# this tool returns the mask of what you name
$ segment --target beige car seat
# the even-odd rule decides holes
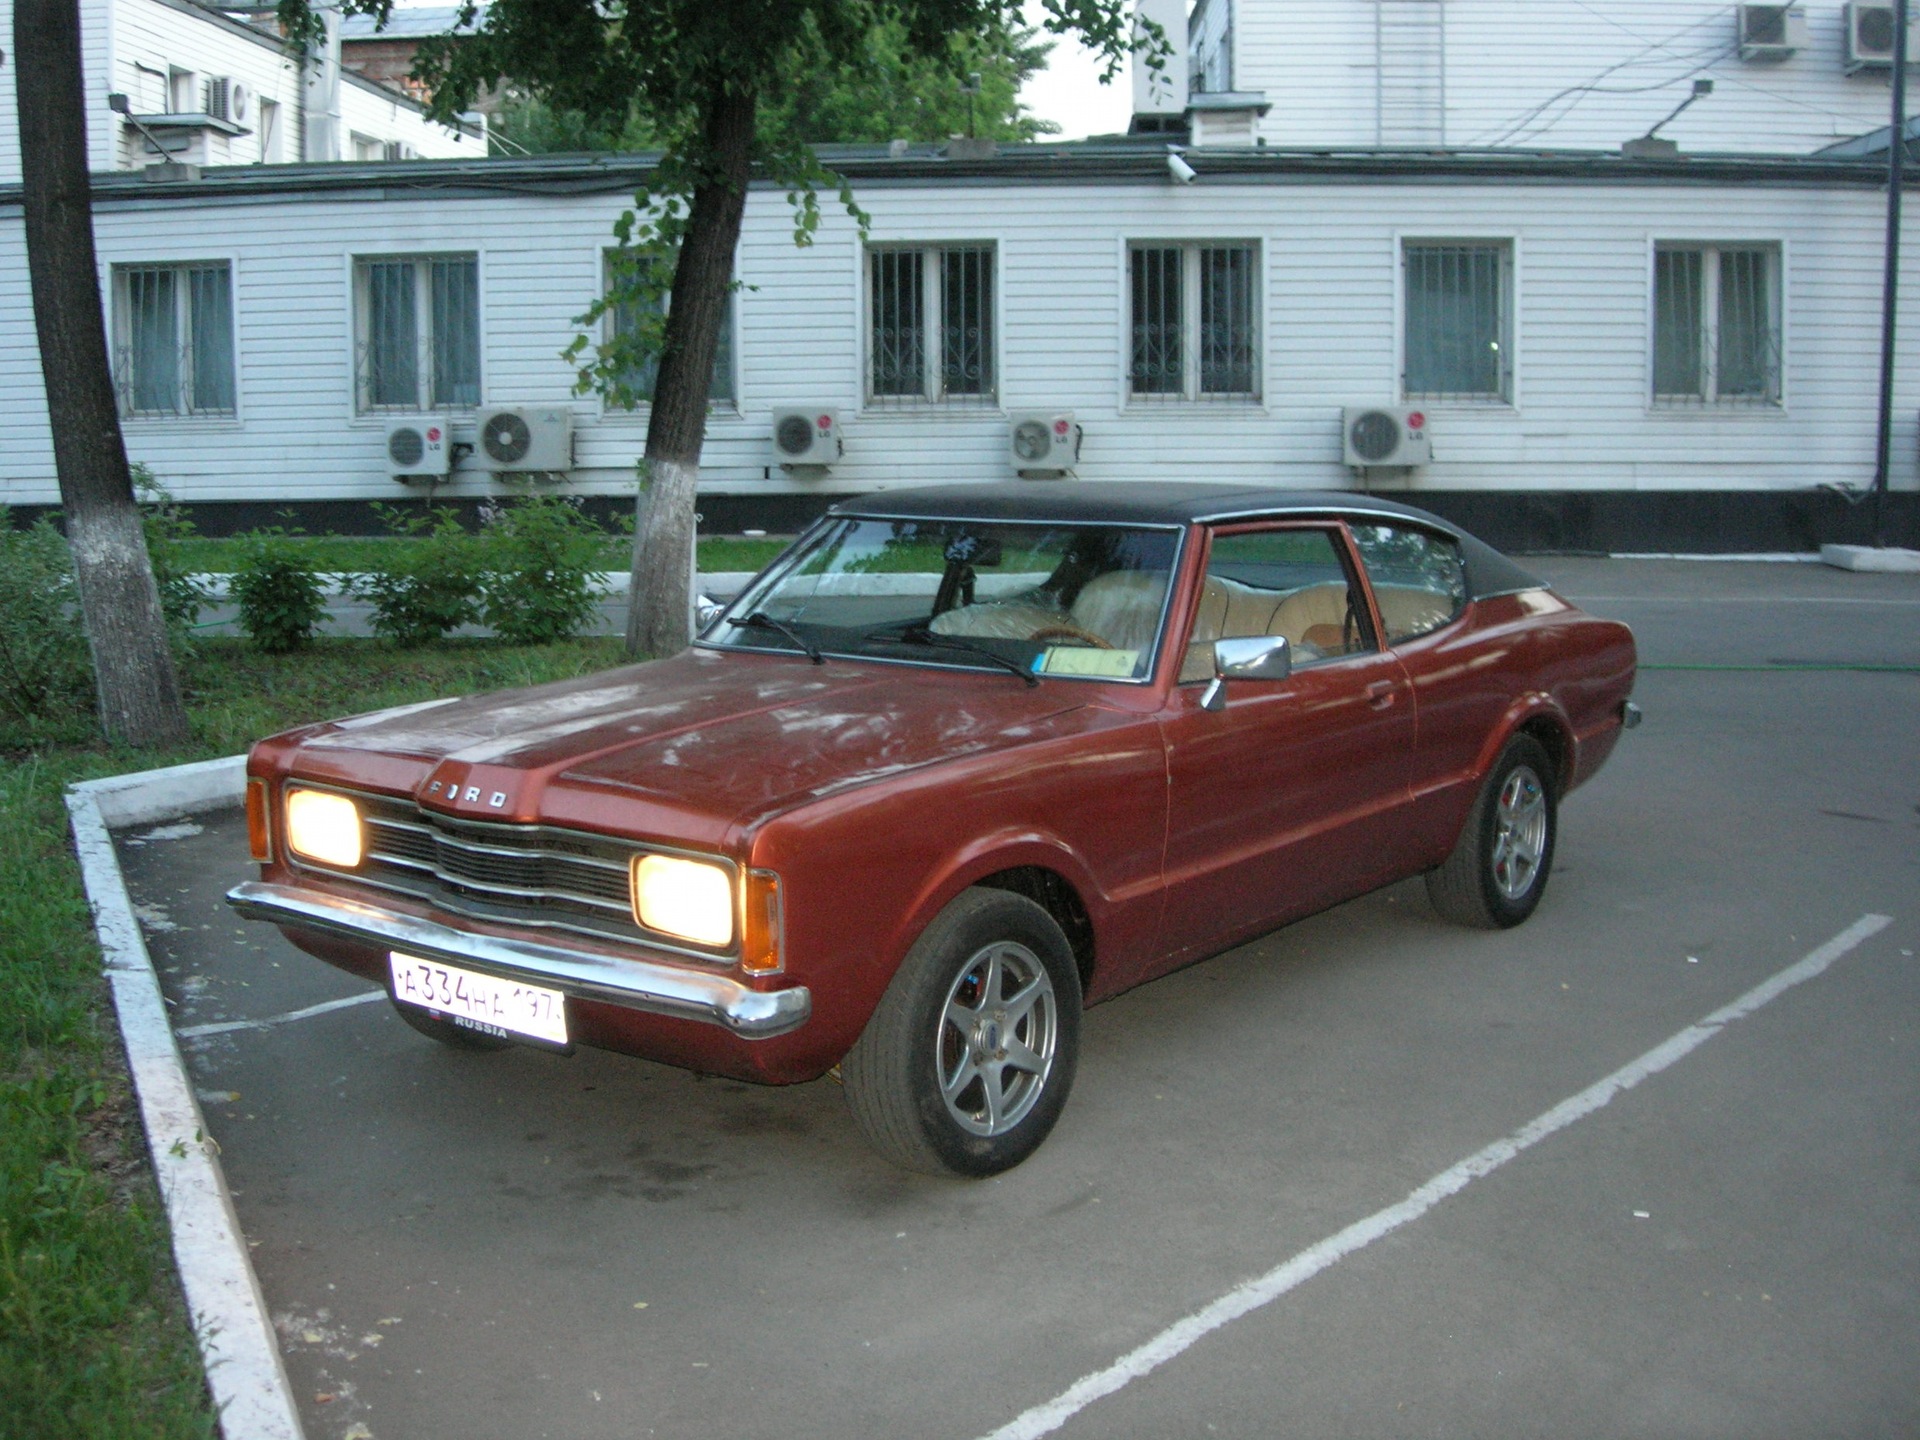
[[[1071,608],[1072,623],[1120,650],[1146,650],[1153,641],[1164,605],[1167,581],[1164,574],[1139,571],[1115,571],[1096,576],[1082,587]]]
[[[991,601],[960,607],[934,617],[929,627],[934,633],[955,636],[1026,640],[1037,632],[1072,624],[1072,618],[1063,610],[1025,600]]]
[[[1389,643],[1418,636],[1439,628],[1452,618],[1455,608],[1452,598],[1446,594],[1415,586],[1376,583],[1374,590],[1386,628]]]

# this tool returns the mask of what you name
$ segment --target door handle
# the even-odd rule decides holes
[[[1367,686],[1365,691],[1369,707],[1378,710],[1383,710],[1391,707],[1395,702],[1394,684],[1390,681],[1378,681]]]

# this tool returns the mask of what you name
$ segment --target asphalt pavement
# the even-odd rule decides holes
[[[230,917],[220,895],[249,874],[240,816],[206,817],[120,836],[124,863],[314,1440],[426,1440],[430,1437],[902,1437],[975,1440],[1103,1375],[1051,1412],[1065,1437],[1910,1436],[1920,1431],[1920,598],[1920,579],[1780,564],[1551,560],[1532,563],[1588,608],[1636,626],[1646,722],[1563,811],[1559,857],[1541,910],[1512,933],[1463,932],[1435,918],[1417,881],[1382,890],[1090,1011],[1077,1087],[1058,1130],[1027,1165],[986,1183],[895,1172],[860,1143],[832,1081],[768,1090],[603,1054],[455,1053],[418,1036],[359,982]],[[1697,1044],[1597,1109],[1563,1121],[1360,1247],[1321,1246],[1676,1037]],[[1302,1254],[1299,1283],[1145,1365],[1114,1362]],[[1738,1021],[1688,1029],[1871,916],[1892,921]]]

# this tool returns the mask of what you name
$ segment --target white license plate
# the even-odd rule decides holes
[[[568,1043],[564,995],[556,990],[498,978],[390,951],[393,994],[396,1001],[437,1012],[459,1024],[491,1035],[518,1034],[561,1045]]]

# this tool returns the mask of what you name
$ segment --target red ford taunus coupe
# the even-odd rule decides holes
[[[1559,799],[1593,774],[1634,720],[1635,643],[1625,626],[1588,616],[1484,544],[1425,512],[1368,497],[1210,486],[1031,483],[883,493],[841,504],[804,534],[679,656],[577,680],[305,727],[259,743],[249,759],[249,830],[262,875],[229,895],[240,914],[276,923],[304,950],[383,985],[409,1024],[452,1046],[594,1046],[768,1084],[808,1081],[838,1066],[857,1125],[881,1152],[911,1168],[987,1176],[1024,1160],[1054,1126],[1072,1085],[1082,1007],[1375,887],[1420,873],[1442,915],[1485,928],[1518,925],[1539,904],[1553,861]]]

